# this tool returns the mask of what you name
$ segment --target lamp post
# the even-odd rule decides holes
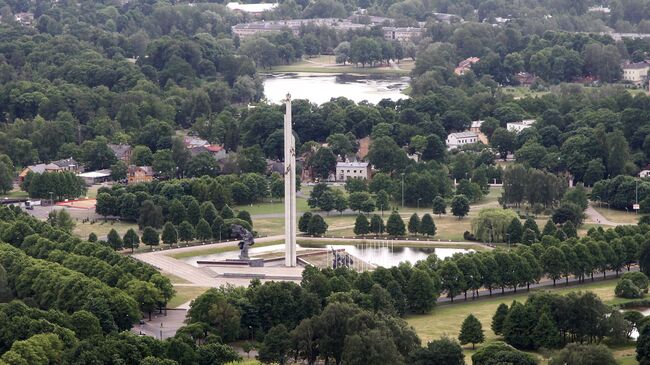
[[[600,196],[596,196],[596,198],[598,199],[599,205],[599,209],[601,206],[601,200]]]
[[[50,201],[50,206],[53,205],[53,192],[50,191],[49,193]]]
[[[506,233],[506,234],[508,241],[508,247],[510,250],[510,233]]]
[[[420,201],[420,200],[423,198],[418,198],[417,201],[417,210],[419,213]]]

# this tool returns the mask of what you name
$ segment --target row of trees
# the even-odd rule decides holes
[[[493,317],[492,328],[495,333],[502,335],[506,342],[519,349],[560,348],[569,342],[592,343],[599,343],[606,337],[610,339],[612,343],[624,343],[630,335],[634,325],[626,319],[620,311],[611,309],[606,305],[592,292],[578,293],[573,292],[566,295],[561,295],[549,293],[537,293],[530,296],[524,304],[514,301],[510,307],[504,304],[500,305]]]

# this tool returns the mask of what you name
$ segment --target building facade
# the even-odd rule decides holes
[[[338,162],[336,166],[335,181],[345,182],[349,179],[355,178],[359,178],[367,180],[371,179],[371,170],[369,162]]]
[[[129,165],[127,173],[127,182],[129,185],[133,184],[149,182],[153,180],[154,176],[154,172],[152,166],[141,166]]]
[[[513,132],[518,133],[524,130],[525,129],[530,128],[535,122],[534,118],[529,120],[523,120],[519,122],[515,122],[509,123],[506,124],[506,129],[509,131]]]
[[[650,69],[650,63],[645,61],[641,62],[627,64],[622,66],[623,72],[623,80],[627,81],[639,86],[645,83],[648,78],[648,72]]]
[[[476,143],[479,141],[479,137],[477,133],[469,131],[465,131],[467,132],[463,132],[453,133],[449,134],[446,140],[446,144],[449,150],[454,149],[462,146],[468,144]]]

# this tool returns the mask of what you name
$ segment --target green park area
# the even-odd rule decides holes
[[[614,297],[614,290],[617,280],[608,280],[599,282],[585,284],[578,286],[568,286],[558,283],[557,287],[553,287],[541,289],[531,289],[530,293],[523,290],[517,294],[491,297],[484,296],[476,300],[469,299],[465,301],[458,300],[453,304],[446,303],[437,305],[431,312],[423,315],[413,315],[408,317],[407,321],[416,331],[423,342],[434,340],[446,336],[457,339],[460,332],[460,324],[469,314],[473,314],[481,323],[485,336],[486,343],[501,339],[491,329],[492,317],[496,311],[498,306],[503,303],[509,305],[514,301],[525,302],[530,294],[540,291],[547,291],[562,294],[566,294],[573,291],[590,291],[596,294],[605,304],[612,305],[620,304],[631,300]],[[635,353],[632,345],[615,347],[614,352],[620,364],[639,364],[629,355]],[[474,352],[470,346],[464,348],[467,364],[471,364],[471,356]],[[541,353],[534,353],[540,359],[542,364],[547,364]],[[498,290],[493,291],[497,294]]]
[[[275,73],[279,72],[284,73],[307,73],[330,74],[339,74],[380,75],[390,76],[391,75],[401,76],[408,75],[416,63],[411,60],[401,60],[399,64],[394,63],[389,66],[385,65],[363,67],[352,64],[336,64],[334,55],[321,55],[314,57],[306,57],[298,61],[288,65],[279,65],[272,67],[271,72]]]

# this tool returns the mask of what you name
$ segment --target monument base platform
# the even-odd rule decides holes
[[[220,261],[197,261],[197,264],[204,265],[214,265],[235,266],[261,267],[265,267],[264,266],[265,259],[227,259]]]

